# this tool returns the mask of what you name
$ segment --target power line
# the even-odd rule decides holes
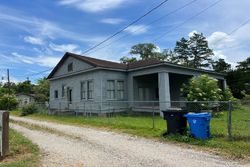
[[[194,15],[190,17],[181,23],[170,30],[164,33],[158,37],[153,40],[154,42],[162,38],[174,30],[175,30],[183,25],[189,21],[193,19],[207,11],[209,9],[216,5],[220,2],[224,0],[219,0],[215,2],[210,5]]]
[[[32,73],[24,75],[14,75],[14,77],[29,77],[34,76],[45,73],[46,72],[50,71],[54,68],[52,68],[42,71],[34,73]]]
[[[120,30],[116,32],[99,43],[88,49],[83,52],[83,54],[85,54],[101,45],[106,42],[113,38],[114,37],[121,33],[125,30],[132,25],[136,23],[151,13],[160,7],[164,4],[170,0],[165,0],[158,5],[153,8],[138,18],[130,23],[126,26]]]
[[[185,4],[180,7],[175,9],[164,15],[163,15],[160,17],[152,21],[147,24],[144,25],[148,26],[151,25],[161,20],[166,17],[171,15],[187,7],[197,1],[199,0],[193,0]],[[132,34],[126,34],[117,39],[113,41],[112,41],[106,45],[98,49],[90,51],[90,53],[92,53],[98,50],[100,50],[111,45],[111,44],[116,42]],[[131,32],[134,33],[142,29],[142,27],[139,27],[139,28]]]

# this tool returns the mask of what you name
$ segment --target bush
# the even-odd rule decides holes
[[[18,104],[18,102],[16,98],[14,97],[16,96],[10,95],[2,95],[4,96],[0,96],[0,110],[7,110],[7,109],[11,110],[16,108]]]
[[[38,111],[38,107],[34,104],[30,104],[25,106],[21,109],[21,116],[25,116],[39,112]]]
[[[189,85],[184,85],[183,89],[181,91],[187,95],[187,100],[190,101],[217,101],[222,100],[222,91],[219,87],[217,83],[217,80],[208,76],[209,75],[202,75],[195,77],[191,78],[188,84]]]

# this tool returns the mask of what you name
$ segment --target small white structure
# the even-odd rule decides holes
[[[35,95],[33,94],[17,94],[16,97],[18,101],[19,105],[19,107],[21,107],[32,103],[35,102]]]

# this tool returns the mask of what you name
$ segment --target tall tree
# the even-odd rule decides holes
[[[147,60],[145,59],[153,58],[161,60],[163,60],[166,58],[159,52],[157,52],[157,46],[151,43],[140,43],[138,44],[137,44],[133,46],[132,47],[130,51],[130,54],[137,55],[139,55],[142,60]]]
[[[179,58],[178,60],[176,53],[175,55],[175,52],[170,49],[165,49],[161,52],[162,56],[166,62],[174,63],[178,63],[179,62]]]
[[[248,71],[250,71],[250,57],[247,58],[247,59],[241,62],[238,62],[239,65],[237,66],[236,67],[241,70]]]
[[[215,71],[218,72],[228,72],[231,68],[231,64],[230,64],[224,61],[226,60],[223,59],[218,59],[218,60],[213,62],[212,66]]]
[[[183,65],[195,68],[209,67],[211,65],[212,59],[211,57],[214,55],[212,49],[209,48],[208,43],[206,39],[203,35],[202,33],[194,33],[188,40],[184,38],[183,38],[179,41],[176,42],[176,46],[174,50],[178,56],[177,58],[179,59],[179,63]]]
[[[181,65],[189,66],[190,62],[190,60],[189,60],[191,56],[191,51],[188,44],[188,40],[183,37],[182,39],[181,37],[181,40],[176,42],[176,47],[175,45],[174,51],[177,55],[178,63],[183,64]]]
[[[214,55],[212,49],[209,48],[208,43],[206,39],[203,35],[202,33],[194,33],[190,38],[188,42],[189,49],[191,50],[191,58],[192,60],[190,66],[194,68],[196,68],[209,67],[211,63],[212,59],[212,58],[210,57]]]

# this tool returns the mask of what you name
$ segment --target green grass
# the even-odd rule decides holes
[[[85,126],[90,126],[107,129],[114,130],[144,137],[158,139],[162,141],[166,141],[180,144],[183,146],[188,146],[193,145],[199,147],[194,147],[212,151],[212,152],[232,158],[239,158],[250,159],[250,129],[249,131],[250,123],[250,108],[248,107],[242,106],[232,112],[232,119],[233,141],[229,141],[227,138],[227,114],[226,112],[217,117],[212,118],[211,123],[211,128],[212,138],[208,140],[198,140],[188,136],[172,136],[162,137],[162,135],[166,129],[166,122],[162,118],[158,117],[155,118],[155,129],[152,128],[152,117],[145,117],[118,116],[109,118],[105,117],[93,117],[85,118],[87,117],[61,116],[50,116],[42,114],[36,114],[28,116],[29,117],[42,120],[46,120],[59,123],[66,124]],[[11,113],[17,115],[18,111]]]
[[[12,129],[11,128],[9,133],[10,139],[10,152],[8,156],[1,162],[0,163],[0,167],[34,167],[39,166],[39,150],[37,146],[33,144],[30,140],[26,138],[16,131]]]

